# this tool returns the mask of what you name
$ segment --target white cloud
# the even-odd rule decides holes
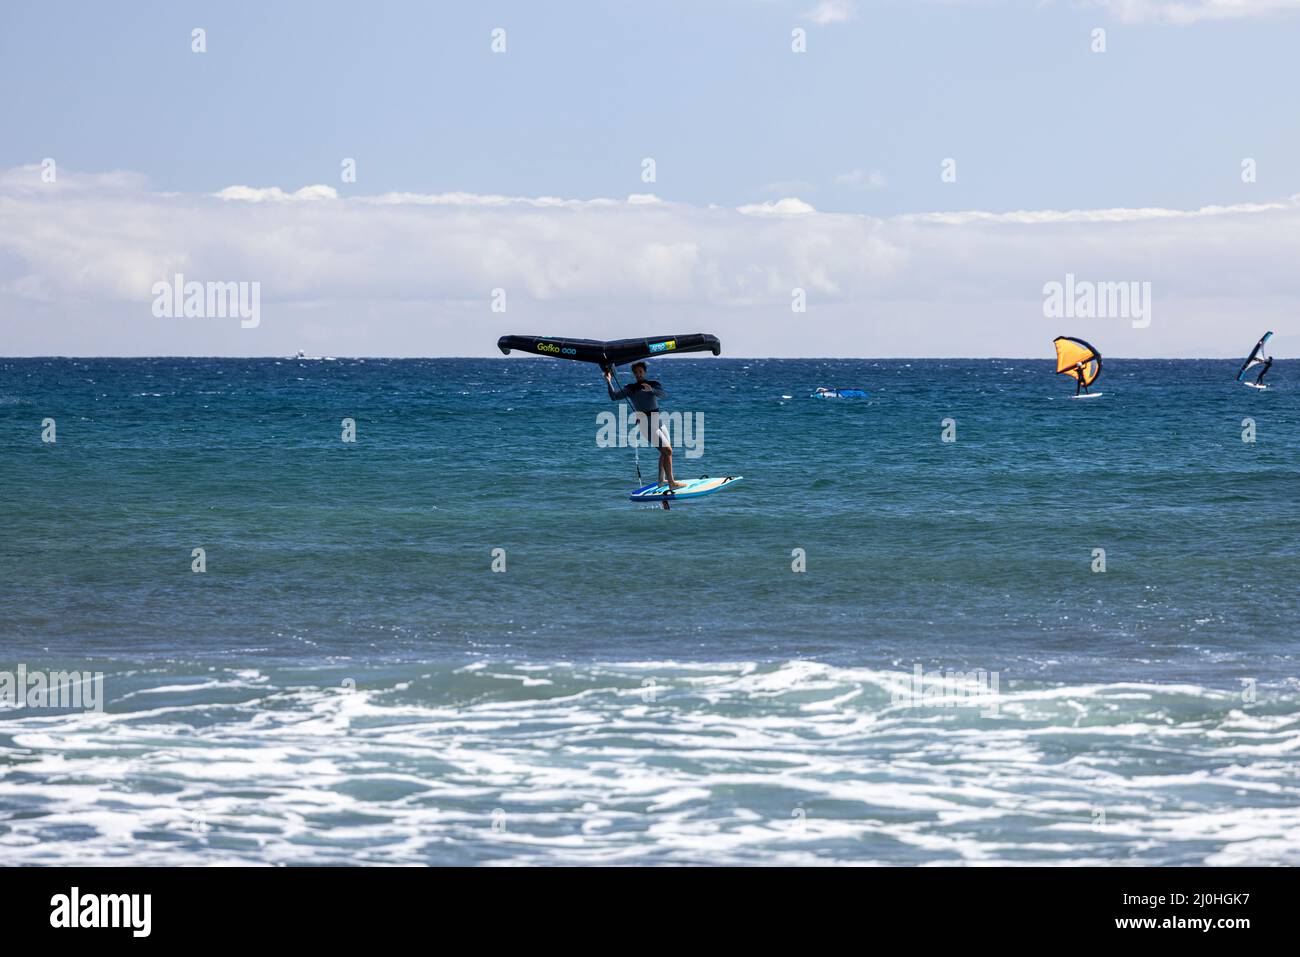
[[[422,194],[398,192],[383,194],[373,197],[359,197],[354,201],[384,205],[417,205],[502,207],[523,205],[538,207],[578,207],[586,205],[616,205],[619,201],[610,199],[582,200],[571,200],[555,197],[517,197],[494,194],[475,194],[460,192],[433,194]],[[626,202],[652,204],[659,201],[653,194],[631,194]]]
[[[251,202],[286,202],[337,199],[338,192],[330,186],[316,185],[300,189],[293,193],[287,193],[278,187],[264,188],[255,188],[244,186],[230,186],[215,194],[221,199]]]
[[[1300,0],[1102,0],[1120,19],[1131,22],[1155,21],[1179,24],[1236,19],[1259,18],[1295,13],[1300,10]]]
[[[1116,18],[1125,22],[1153,22],[1183,25],[1212,21],[1271,18],[1291,15],[1300,12],[1300,0],[1068,0],[1073,6],[1081,8],[1105,8]],[[980,6],[1005,5],[1009,0],[926,0],[934,4]],[[1040,0],[1038,6],[1048,5],[1055,0]]]
[[[778,215],[804,215],[816,212],[815,208],[798,198],[788,197],[774,202],[764,202],[760,204],[751,204],[738,207],[740,213],[748,215],[761,215],[765,214]]]
[[[0,170],[0,350],[20,354],[288,354],[301,347],[338,355],[487,355],[501,332],[559,331],[612,339],[651,326],[725,330],[730,355],[1031,355],[1062,330],[1042,318],[1042,285],[1070,274],[1092,281],[1150,281],[1156,303],[1151,329],[1079,327],[1100,337],[1111,355],[1232,355],[1258,326],[1276,329],[1279,356],[1300,326],[1293,305],[1300,291],[1300,198],[1190,210],[1128,209],[945,212],[881,217],[820,211],[796,197],[735,208],[694,206],[640,195],[626,200],[490,197],[459,193],[347,197],[326,189],[287,191],[242,188],[213,195],[154,192],[138,176],[60,174],[58,186],[40,185],[38,169]],[[151,285],[178,272],[198,281],[260,281],[263,323],[255,332],[205,320],[163,322],[150,316]],[[808,290],[809,313],[792,316],[788,303],[795,287]],[[508,313],[492,313],[489,298],[497,287],[507,290]]]
[[[117,192],[140,191],[148,188],[148,179],[141,174],[118,170],[99,173],[75,173],[67,176],[56,163],[53,171],[54,182],[46,182],[43,178],[44,170],[39,163],[0,170],[0,196],[21,195],[38,195],[46,197],[53,195],[66,196],[73,193],[92,193],[102,196]]]
[[[826,25],[837,23],[846,22],[856,17],[856,9],[854,4],[848,0],[823,0],[815,8],[805,13],[803,18],[819,25]]]

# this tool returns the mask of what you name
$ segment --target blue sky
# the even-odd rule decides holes
[[[1276,348],[1296,342],[1294,261],[1300,176],[1300,4],[1290,0],[1084,3],[724,0],[690,3],[135,3],[85,2],[0,7],[0,218],[0,316],[16,352],[277,354],[284,351],[487,354],[493,330],[615,336],[727,326],[739,354],[1039,354],[1042,334],[1041,285],[1070,273],[1100,281],[1152,281],[1157,312],[1150,329],[1110,328],[1118,355],[1236,355],[1261,323],[1277,328]],[[257,329],[158,326],[148,314],[147,282],[183,266],[196,278],[260,281],[268,321]],[[1024,214],[1013,221],[917,222],[918,214]],[[512,292],[507,318],[477,309],[496,287]],[[539,197],[622,203],[614,208],[536,206]],[[47,157],[58,163],[54,189],[28,188]],[[790,287],[809,289],[810,313],[791,320]],[[516,198],[502,205],[428,200],[452,194]],[[1117,211],[1099,223],[1058,219],[1071,211]],[[340,230],[368,244],[352,257],[335,245]],[[334,191],[326,199],[285,198],[317,184]],[[190,52],[192,28],[206,29],[207,53]],[[493,54],[489,33],[504,27],[508,52]],[[458,263],[445,277],[415,254]],[[807,30],[807,53],[790,52],[793,29]],[[340,182],[342,159],[356,159],[357,182]],[[940,181],[943,159],[956,159],[957,182]],[[1106,53],[1091,52],[1093,29],[1106,30]],[[1256,162],[1256,182],[1241,181],[1244,158]],[[656,162],[655,182],[640,179],[644,157]],[[284,191],[219,197],[231,187]],[[602,250],[642,262],[622,270]],[[658,202],[626,205],[632,194],[652,194]],[[563,278],[600,272],[604,284]],[[1188,217],[1209,206],[1230,212]]]

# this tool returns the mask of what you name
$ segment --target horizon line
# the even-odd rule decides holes
[[[389,360],[403,361],[460,360],[515,362],[521,360],[542,360],[550,357],[529,355],[519,357],[462,355],[402,356],[388,355],[288,356],[278,354],[249,356],[231,355],[195,355],[173,354],[124,355],[118,354],[81,355],[0,355],[0,361],[13,359],[132,360],[157,359],[214,359],[298,361]],[[850,361],[854,360],[869,361],[1036,361],[1053,362],[1053,356],[723,356],[693,356],[685,355],[671,357],[675,361],[684,359],[692,361]],[[1118,361],[1175,361],[1210,362],[1231,361],[1240,357],[1234,356],[1209,357],[1163,356],[1138,357],[1103,353],[1102,359]],[[1295,361],[1288,358],[1274,357],[1274,362]],[[670,357],[665,356],[645,360],[657,362]],[[585,363],[569,360],[567,364],[580,365]]]

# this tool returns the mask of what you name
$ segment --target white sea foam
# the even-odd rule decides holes
[[[338,670],[320,671],[318,687],[273,671],[137,671],[104,713],[10,716],[0,729],[0,820],[0,851],[10,863],[685,863],[1220,864],[1300,863],[1300,693],[1260,688],[1258,703],[1192,685],[1001,686],[999,712],[897,705],[892,695],[911,675],[813,662],[556,666],[496,662],[482,667],[386,669],[381,678],[344,691]]]

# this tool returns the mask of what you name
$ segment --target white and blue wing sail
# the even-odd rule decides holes
[[[1266,361],[1262,356],[1263,348],[1274,333],[1271,331],[1267,331],[1256,344],[1238,373],[1237,381],[1241,381],[1248,371],[1257,366],[1262,364]]]

